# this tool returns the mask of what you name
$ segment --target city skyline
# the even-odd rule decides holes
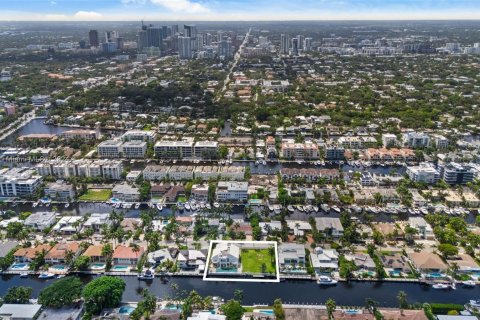
[[[244,1],[234,0],[219,1],[215,0],[106,0],[99,1],[83,0],[69,1],[65,0],[3,0],[0,12],[0,21],[112,21],[158,20],[227,21],[294,20],[417,20],[480,19],[480,7],[475,0],[462,0],[456,1],[448,0],[434,1],[430,0],[424,1],[406,0],[394,1],[366,0],[304,1],[300,3],[283,0],[277,1],[266,0],[258,1],[248,0]]]

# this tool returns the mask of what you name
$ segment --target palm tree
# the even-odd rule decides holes
[[[403,291],[399,291],[397,295],[397,299],[399,304],[399,308],[402,315],[403,315],[403,310],[408,307],[407,300],[407,294]]]
[[[243,290],[239,289],[236,289],[234,292],[234,299],[241,303],[244,297],[244,295]]]
[[[326,301],[326,306],[329,320],[333,319],[333,314],[336,308],[336,302],[331,298]]]

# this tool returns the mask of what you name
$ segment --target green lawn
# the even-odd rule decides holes
[[[275,274],[276,272],[275,258],[271,257],[268,249],[245,249],[241,251],[241,258],[242,272],[249,273],[262,273],[262,272]]]
[[[108,200],[111,196],[112,193],[111,190],[97,189],[88,189],[87,192],[79,197],[79,200],[86,201],[104,201]]]

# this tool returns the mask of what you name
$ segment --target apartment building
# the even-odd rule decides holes
[[[430,145],[430,138],[428,134],[421,132],[410,131],[403,134],[402,139],[404,146],[407,146],[411,148],[422,148],[429,147]]]
[[[120,140],[108,140],[101,142],[97,147],[98,156],[102,158],[117,158],[121,157],[122,151],[122,141]]]
[[[382,137],[382,144],[384,148],[397,146],[398,144],[397,136],[394,134],[383,134]]]
[[[194,148],[194,154],[196,158],[209,159],[214,159],[218,158],[218,142],[214,141],[199,141],[195,143]]]
[[[374,137],[370,137],[350,136],[343,136],[338,139],[338,142],[343,148],[348,149],[363,149],[373,147],[376,145],[377,141]]]
[[[6,197],[17,196],[25,196],[34,193],[41,184],[43,180],[41,176],[37,175],[35,169],[25,168],[5,168],[0,170],[0,196]]]
[[[236,182],[220,181],[217,186],[216,192],[216,196],[217,200],[222,201],[246,201],[248,198],[248,182]]]
[[[55,159],[50,160],[38,164],[35,168],[41,176],[53,176],[60,179],[64,179],[70,177],[103,177],[107,179],[118,180],[120,179],[123,171],[123,166],[122,161],[118,160],[103,159],[99,160],[71,160],[67,161]]]
[[[47,185],[44,190],[45,196],[51,199],[53,199],[59,201],[70,201],[74,199],[75,199],[75,192],[73,186],[65,183],[64,181],[58,181],[56,182],[47,184]]]
[[[168,177],[168,173],[170,169],[170,167],[168,166],[154,165],[147,165],[145,169],[143,171],[143,179],[148,181],[161,180],[165,179]]]
[[[471,166],[453,162],[448,164],[441,166],[441,176],[443,180],[447,183],[452,185],[459,184],[463,185],[474,180],[475,172]]]
[[[327,145],[325,148],[325,160],[332,161],[343,160],[345,156],[345,150],[342,146],[332,145]]]
[[[417,166],[412,166],[408,167],[406,172],[410,179],[415,182],[421,182],[429,184],[435,184],[440,178],[440,173],[434,168],[433,164],[425,163],[421,163]]]
[[[125,133],[121,137],[123,141],[142,141],[152,143],[156,140],[156,135],[155,131],[147,130],[149,131],[139,130],[130,130]]]
[[[154,147],[155,156],[158,158],[177,159],[192,158],[194,153],[194,145],[193,141],[157,141]]]
[[[305,143],[301,143],[283,142],[281,150],[283,159],[308,160],[312,160],[319,159],[320,155],[318,147],[316,144],[309,142]]]
[[[131,140],[133,141],[128,141],[123,143],[122,146],[122,153],[125,158],[145,158],[145,156],[147,149],[147,142],[138,140]]]

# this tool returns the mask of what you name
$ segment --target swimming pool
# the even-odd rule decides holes
[[[24,270],[28,269],[28,264],[26,263],[17,263],[13,264],[10,268],[12,270]]]
[[[94,263],[90,265],[90,269],[93,270],[101,270],[105,269],[106,265],[103,263]]]
[[[50,268],[57,270],[64,270],[67,268],[63,265],[54,265]]]
[[[181,310],[182,308],[179,304],[179,306],[172,304],[170,304],[165,306],[164,305],[163,309],[170,310]]]
[[[129,306],[122,306],[121,308],[120,306],[118,313],[121,314],[125,314],[130,315],[135,309],[135,307]]]
[[[398,277],[401,276],[401,271],[391,271],[389,272],[390,276]]]
[[[361,313],[357,310],[352,309],[350,310],[345,310],[344,313],[351,315],[355,315]]]
[[[260,312],[259,313],[267,314],[268,315],[272,315],[274,314],[273,310],[267,309],[262,309],[258,311]]]
[[[427,277],[434,278],[442,278],[443,276],[443,274],[439,273],[431,273],[427,274]]]
[[[127,266],[116,265],[118,266],[113,266],[111,270],[112,271],[128,271],[129,269],[129,267]]]

